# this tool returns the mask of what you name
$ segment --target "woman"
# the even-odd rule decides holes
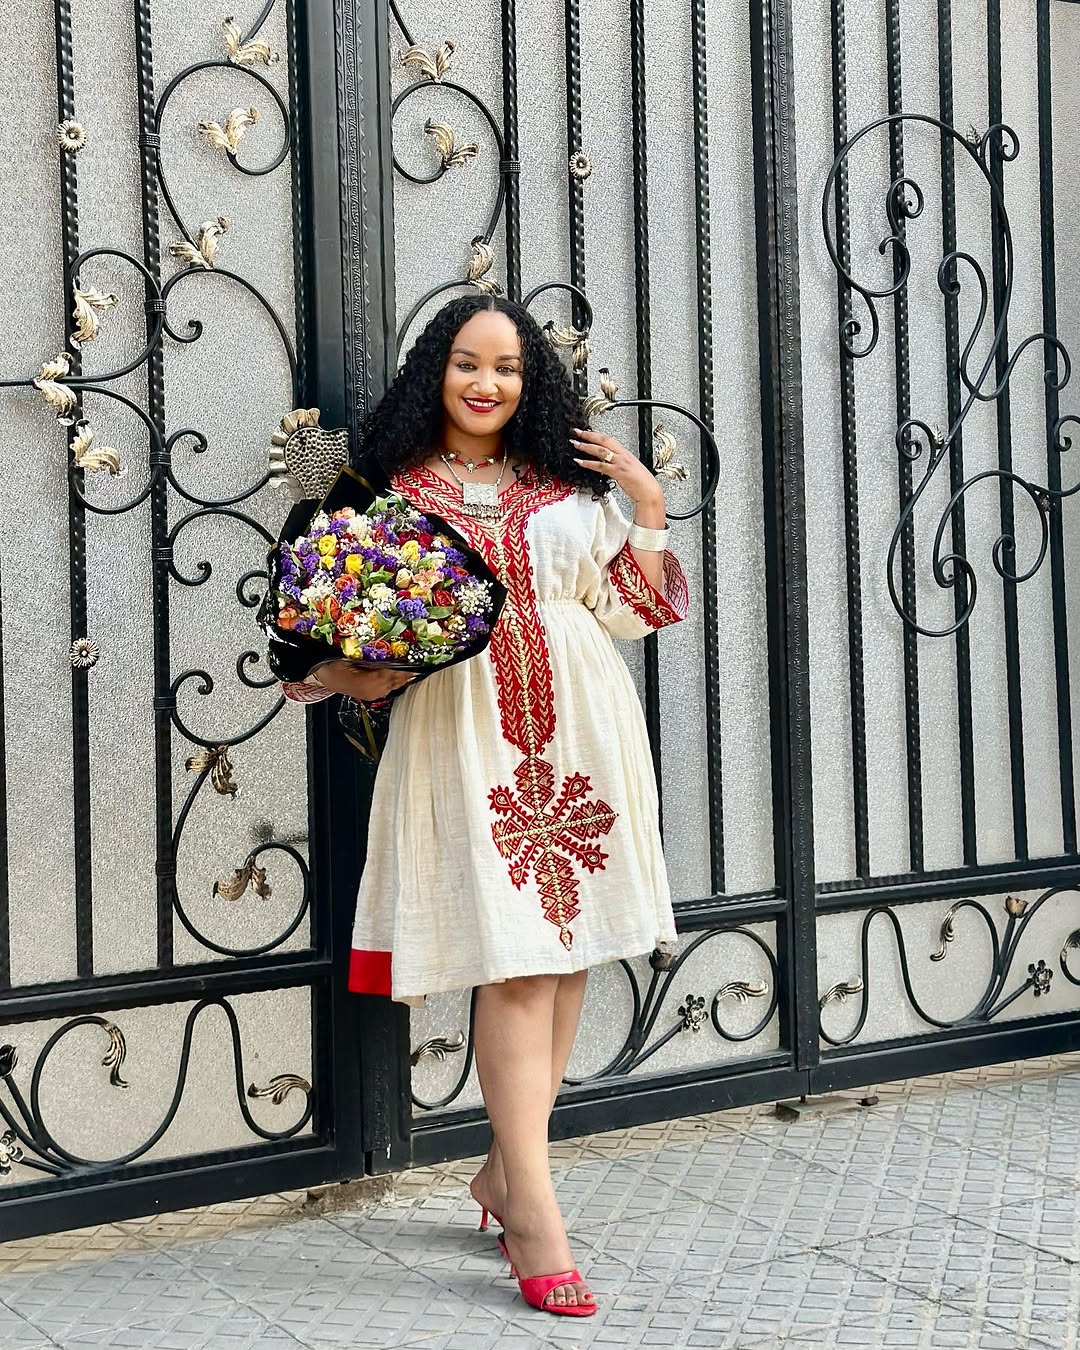
[[[588,967],[644,953],[676,937],[658,830],[657,792],[643,718],[634,686],[611,638],[640,637],[685,616],[687,587],[679,563],[665,549],[665,501],[657,479],[616,440],[588,431],[570,380],[534,320],[517,303],[472,295],[448,304],[429,324],[367,427],[363,449],[410,502],[456,526],[507,588],[508,598],[486,654],[426,677],[398,696],[372,802],[368,855],[358,900],[350,988],[415,1003],[437,991],[476,988],[475,1060],[494,1139],[487,1161],[470,1186],[476,1201],[505,1225],[501,1243],[529,1303],[554,1314],[594,1314],[596,1302],[574,1265],[549,1170],[548,1122],[576,1035]],[[413,676],[335,660],[285,692],[302,701],[339,693],[370,702],[411,682]],[[609,492],[616,483],[634,503],[633,526],[621,514]]]

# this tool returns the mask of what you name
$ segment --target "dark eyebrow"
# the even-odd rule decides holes
[[[477,353],[466,349],[456,348],[452,351],[451,355],[463,355],[476,360],[480,359]],[[496,358],[498,362],[509,361],[519,361],[523,358],[518,354],[514,353],[500,356]]]

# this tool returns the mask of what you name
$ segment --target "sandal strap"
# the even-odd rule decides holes
[[[519,1283],[524,1294],[538,1300],[542,1303],[551,1292],[560,1287],[569,1285],[585,1283],[577,1269],[553,1275],[519,1278]]]

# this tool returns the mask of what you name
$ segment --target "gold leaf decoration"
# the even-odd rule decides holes
[[[212,748],[202,748],[186,761],[186,770],[199,773],[209,770],[212,786],[220,795],[236,796],[238,788],[232,776],[233,770],[227,747],[221,746]]]
[[[230,902],[238,901],[249,887],[253,893],[264,899],[271,897],[272,889],[268,883],[266,870],[248,862],[242,867],[235,870],[231,877],[217,880],[213,887],[213,895]]]
[[[948,947],[956,938],[955,925],[955,916],[959,909],[960,905],[953,905],[945,915],[942,922],[939,935],[940,945],[938,951],[931,954],[930,959],[934,962],[940,962],[945,959]]]
[[[466,280],[484,294],[497,295],[502,293],[501,285],[486,276],[495,263],[495,253],[491,243],[480,236],[472,241],[472,254],[467,267]]]
[[[419,75],[437,83],[442,81],[448,73],[456,47],[452,41],[447,41],[433,53],[418,45],[410,46],[402,55],[402,64],[405,68],[415,70]]]
[[[864,986],[861,978],[856,978],[848,982],[834,985],[822,995],[819,1001],[819,1009],[822,1009],[830,1003],[835,1002],[841,1003],[846,1002],[848,998],[853,997],[863,992]]]
[[[229,155],[234,155],[249,126],[256,126],[261,118],[257,107],[235,108],[226,116],[224,126],[213,120],[199,123],[199,132],[212,147],[223,151]]]
[[[252,1083],[247,1087],[247,1096],[252,1099],[270,1099],[275,1106],[281,1106],[292,1091],[299,1091],[305,1095],[309,1095],[312,1089],[309,1081],[295,1074],[283,1074],[273,1077],[266,1086],[260,1087]]]
[[[572,177],[579,181],[585,181],[591,176],[593,169],[590,157],[583,152],[579,151],[572,156],[569,162],[569,170]]]
[[[551,320],[543,326],[548,339],[555,348],[570,348],[572,368],[576,371],[582,369],[587,365],[590,353],[589,335],[587,331],[581,331],[571,326],[564,328],[557,328]]]
[[[172,256],[189,265],[213,268],[215,264],[218,239],[225,234],[231,223],[228,217],[220,216],[201,224],[195,246],[187,240],[171,245],[169,251]]]
[[[1009,916],[1014,918],[1022,916],[1026,911],[1028,907],[1028,900],[1010,895],[1005,898],[1005,907]]]
[[[666,479],[672,481],[682,481],[688,479],[688,472],[685,466],[674,458],[678,448],[675,437],[661,424],[656,424],[653,434],[656,445],[653,459],[655,476],[659,479]]]
[[[87,670],[93,668],[100,658],[100,647],[94,640],[88,637],[79,637],[72,642],[69,651],[69,659],[73,668],[79,670]]]
[[[71,341],[80,346],[95,339],[98,333],[99,326],[98,315],[107,311],[118,303],[118,297],[114,294],[101,292],[92,288],[84,290],[75,285],[73,292],[74,298],[73,318],[75,326]]]
[[[610,369],[604,367],[599,370],[600,395],[592,395],[583,400],[583,410],[586,416],[590,420],[612,409],[618,395],[618,386],[613,379]]]
[[[95,434],[87,421],[79,422],[77,433],[72,439],[71,446],[74,461],[77,467],[87,472],[107,472],[113,475],[119,474],[121,467],[121,459],[118,451],[110,447],[94,447]]]
[[[744,1003],[751,999],[765,997],[768,991],[768,984],[763,981],[744,981],[736,980],[728,982],[721,986],[716,995],[715,1001],[730,998],[737,1002]]]
[[[76,392],[60,382],[70,374],[72,358],[70,353],[63,351],[52,362],[46,362],[41,366],[38,377],[33,381],[34,385],[42,394],[47,404],[56,414],[59,419],[70,422],[69,415],[78,402]]]
[[[111,1023],[105,1023],[104,1028],[110,1039],[110,1046],[102,1060],[102,1065],[110,1070],[110,1084],[117,1088],[126,1089],[129,1085],[120,1077],[120,1070],[126,1058],[126,1043],[125,1038],[120,1028]]]
[[[449,1055],[460,1053],[465,1049],[467,1042],[465,1032],[460,1030],[449,1037],[435,1037],[421,1043],[411,1054],[411,1063],[414,1068],[425,1058],[432,1058],[440,1062],[445,1061]]]
[[[455,133],[447,124],[430,119],[425,123],[425,132],[433,138],[445,169],[463,166],[469,158],[476,157],[479,153],[479,147],[475,142],[459,146],[456,142]]]
[[[223,41],[228,60],[234,64],[242,66],[248,66],[260,63],[267,65],[277,62],[279,57],[265,40],[242,41],[242,31],[233,16],[227,16],[223,22]]]

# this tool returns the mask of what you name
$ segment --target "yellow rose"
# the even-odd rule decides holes
[[[358,659],[362,657],[362,644],[354,637],[344,638],[341,644],[341,651],[343,656],[349,659]]]
[[[355,576],[359,575],[362,571],[364,566],[364,559],[355,553],[347,557],[344,565],[344,569],[347,574]]]
[[[419,543],[415,540],[409,540],[402,546],[401,551],[403,559],[410,564],[416,564],[420,558],[420,548]]]
[[[390,643],[391,652],[396,659],[405,659],[408,654],[409,648],[407,643],[400,641],[394,641]]]
[[[337,541],[335,536],[331,535],[326,535],[318,541],[318,550],[322,555],[326,556],[335,554],[337,550]]]

